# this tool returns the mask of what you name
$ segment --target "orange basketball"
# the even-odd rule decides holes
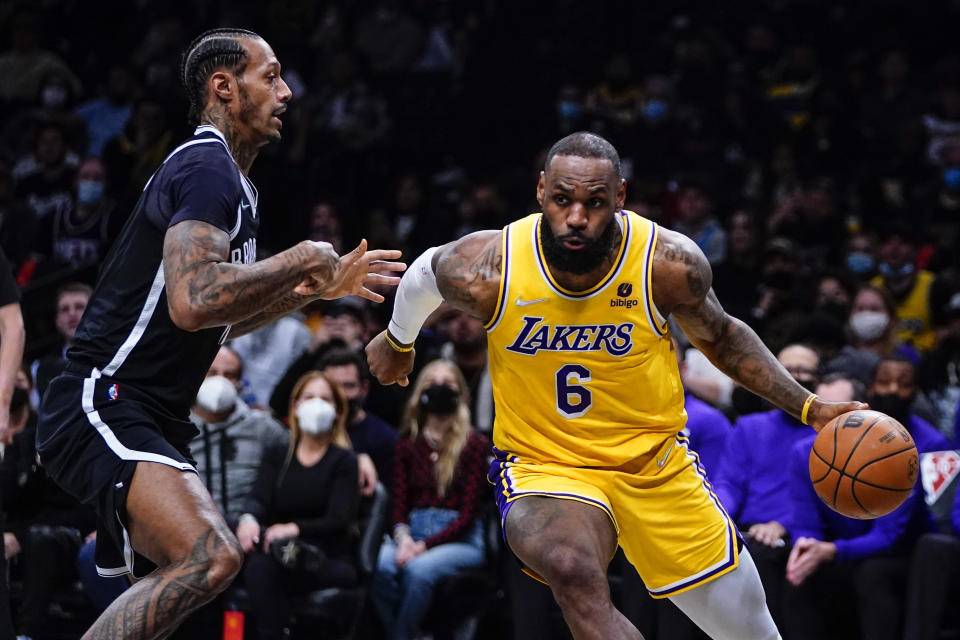
[[[918,453],[912,437],[904,426],[886,414],[869,410],[857,410],[840,415],[825,426],[816,437],[809,459],[809,471],[812,483],[819,497],[832,509],[845,516],[861,519],[870,519],[888,514],[901,505],[913,490],[919,469]]]

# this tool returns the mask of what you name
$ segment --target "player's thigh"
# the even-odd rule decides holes
[[[671,443],[668,439],[664,444],[659,458],[665,462],[662,468],[656,461],[638,473],[617,473],[616,480],[607,482],[605,488],[621,531],[619,542],[627,558],[637,570],[651,594],[657,597],[673,595],[733,570],[737,565],[738,543],[736,529],[707,482],[702,472],[683,442]]]
[[[236,546],[235,538],[196,473],[181,470],[165,464],[140,461],[137,466],[130,483],[126,501],[126,509],[131,546],[136,552],[145,556],[159,566],[164,566],[173,561],[189,556],[199,544],[213,550],[227,546]]]
[[[527,496],[516,500],[506,515],[505,530],[508,543],[521,562],[551,583],[555,578],[562,578],[582,572],[598,570],[605,571],[617,548],[617,534],[609,515],[600,508],[575,500],[542,496]]]

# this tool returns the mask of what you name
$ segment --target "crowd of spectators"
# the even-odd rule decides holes
[[[0,243],[21,291],[27,343],[12,437],[2,458],[6,557],[21,591],[14,614],[20,635],[43,637],[44,606],[76,556],[88,595],[102,609],[117,592],[92,574],[92,517],[46,480],[30,452],[32,407],[63,361],[101,263],[153,171],[189,132],[178,74],[179,52],[204,27],[231,25],[255,29],[272,43],[293,93],[280,144],[266,147],[251,175],[264,203],[258,250],[266,255],[309,237],[347,251],[363,236],[375,247],[403,249],[408,262],[425,249],[478,229],[495,228],[535,210],[534,184],[546,150],[560,136],[585,128],[608,138],[621,153],[630,209],[693,238],[713,265],[715,291],[726,309],[752,326],[798,380],[827,394],[867,401],[908,425],[924,452],[960,447],[960,62],[953,45],[960,4],[806,0],[730,3],[556,2],[529,10],[501,0],[457,4],[448,0],[221,3],[61,1],[3,4],[0,16]],[[435,357],[449,362],[458,428],[416,412],[443,400],[370,381],[361,350],[385,324],[392,306],[349,299],[315,306],[238,340],[222,350],[198,396],[193,416],[200,430],[195,452],[202,478],[248,549],[260,635],[273,638],[287,622],[286,593],[361,580],[350,561],[358,506],[380,483],[392,494],[395,529],[373,582],[383,623],[396,638],[413,634],[435,581],[449,569],[424,560],[459,537],[464,566],[478,564],[471,468],[483,438],[461,433],[461,417],[489,439],[494,415],[482,322],[442,306],[418,343],[418,372]],[[868,524],[839,519],[807,494],[802,465],[813,432],[731,383],[674,331],[688,403],[688,437],[758,559],[770,606],[786,638],[821,637],[935,638],[945,609],[937,604],[960,573],[960,506],[929,505],[920,487],[900,511]],[[518,638],[563,634],[551,602],[509,564],[498,573],[512,596],[506,610]],[[621,606],[649,638],[695,637],[672,608],[648,601],[630,567],[621,570]],[[300,538],[308,568],[269,551],[270,541]],[[311,472],[326,486],[351,488],[310,502]],[[419,590],[397,586],[404,564]],[[317,434],[301,428],[303,406],[310,425],[329,420]],[[336,407],[320,417],[314,396]]]

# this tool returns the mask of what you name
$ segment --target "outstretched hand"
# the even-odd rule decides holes
[[[386,385],[396,383],[403,387],[408,386],[408,375],[414,366],[415,350],[404,352],[397,351],[387,342],[385,330],[371,340],[365,349],[370,373],[375,376],[381,384]]]
[[[815,399],[810,407],[808,417],[808,424],[815,429],[818,433],[832,420],[838,416],[853,411],[870,409],[868,404],[860,402],[831,402],[818,399]]]
[[[334,273],[328,276],[325,271],[321,277],[312,276],[307,278],[295,288],[295,293],[302,295],[318,295],[324,299],[333,299],[355,294],[378,303],[383,302],[385,297],[367,288],[374,285],[397,286],[401,277],[384,275],[385,272],[403,272],[406,268],[406,264],[399,262],[389,262],[400,257],[402,252],[395,250],[367,250],[367,242],[364,238],[355,250],[340,257],[338,266]]]

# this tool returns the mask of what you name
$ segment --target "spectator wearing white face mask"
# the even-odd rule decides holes
[[[842,373],[855,378],[867,385],[871,382],[873,372],[882,357],[890,355],[895,355],[907,358],[916,364],[919,360],[919,354],[911,345],[899,342],[896,337],[896,317],[895,304],[889,292],[882,288],[871,284],[865,284],[858,289],[853,299],[847,323],[847,331],[849,342],[834,359],[827,364],[825,373]]]
[[[222,346],[215,358],[197,394],[196,402],[191,412],[191,419],[200,431],[191,446],[198,474],[229,523],[235,526],[255,483],[262,459],[266,451],[286,447],[288,440],[287,430],[267,412],[250,408],[239,396],[243,374],[242,359],[228,346]]]
[[[247,556],[243,567],[243,579],[252,601],[260,639],[282,638],[290,613],[289,597],[294,594],[321,588],[351,586],[358,579],[349,527],[356,519],[360,498],[357,460],[346,433],[347,401],[340,388],[320,371],[306,373],[294,386],[290,404],[290,444],[284,449],[275,447],[265,452],[253,492],[236,530],[238,540]]]

